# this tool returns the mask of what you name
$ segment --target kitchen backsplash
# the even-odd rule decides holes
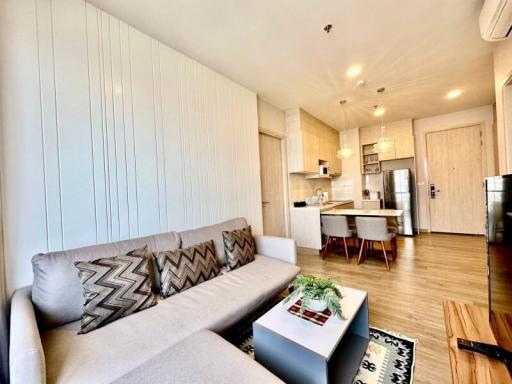
[[[382,195],[383,190],[383,186],[382,175],[381,173],[378,174],[374,174],[364,175],[363,178],[363,189],[367,189],[373,192],[374,191],[380,191]]]
[[[332,179],[331,184],[331,191],[330,200],[353,200],[356,194],[360,194],[360,187],[358,183],[356,186],[355,180],[353,176],[346,176],[342,175]]]
[[[315,189],[320,188],[325,192],[329,192],[329,198],[331,198],[331,179],[306,179],[304,175],[300,174],[289,174],[289,194],[290,203],[297,201],[303,200],[307,197],[315,195]]]

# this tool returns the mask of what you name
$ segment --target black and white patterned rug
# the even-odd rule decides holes
[[[415,354],[416,340],[406,337],[395,332],[387,331],[376,328],[370,327],[370,341],[353,384],[409,384],[413,382],[413,376],[415,361]],[[238,331],[235,336],[228,338],[230,342],[246,353],[254,359],[254,352],[252,336],[252,325],[249,325]]]

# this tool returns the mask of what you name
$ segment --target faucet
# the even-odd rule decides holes
[[[319,196],[319,204],[322,205],[324,204],[323,189],[321,188],[316,188],[314,192],[316,196]]]

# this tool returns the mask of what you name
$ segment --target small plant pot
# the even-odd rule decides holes
[[[310,301],[308,305],[308,310],[316,312],[322,312],[327,308],[327,304],[324,301],[320,300],[314,299]]]

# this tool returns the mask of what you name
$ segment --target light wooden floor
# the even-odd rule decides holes
[[[441,234],[422,234],[413,238],[398,237],[398,257],[396,262],[391,264],[391,271],[386,271],[381,251],[376,251],[361,265],[356,264],[357,256],[352,254],[351,263],[347,264],[344,254],[329,255],[324,261],[311,250],[299,249],[299,264],[302,269],[302,273],[333,277],[344,285],[368,291],[369,297],[370,325],[398,332],[418,340],[414,378],[415,383],[450,383],[449,360],[443,314],[442,301],[448,299],[485,306],[487,302],[486,252],[484,237]]]

